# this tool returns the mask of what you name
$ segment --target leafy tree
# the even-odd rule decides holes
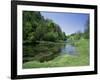
[[[64,41],[66,38],[66,36],[64,32],[62,32],[62,31],[58,24],[54,23],[52,20],[48,19],[44,19],[44,18],[41,14],[40,12],[28,11],[23,11],[23,41],[26,42],[30,42],[30,43],[38,41],[53,41],[53,42],[61,40]]]
[[[90,28],[89,17],[86,23],[86,27],[84,33],[84,38],[89,39],[89,26]]]

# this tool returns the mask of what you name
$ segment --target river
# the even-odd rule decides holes
[[[42,62],[51,60],[58,56],[63,55],[68,55],[75,56],[77,52],[76,48],[74,48],[76,47],[72,45],[67,43],[41,43],[34,45],[35,44],[29,45],[23,45],[23,62],[31,61],[34,60]]]
[[[77,54],[77,52],[76,47],[70,44],[66,44],[61,50],[61,54],[64,54],[73,55],[73,56]]]

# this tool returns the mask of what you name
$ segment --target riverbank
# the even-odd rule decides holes
[[[84,66],[89,65],[89,41],[86,39],[83,39],[79,40],[80,41],[74,43],[74,47],[75,45],[78,52],[78,55],[74,56],[68,55],[66,54],[58,56],[52,60],[43,62],[35,61],[30,61],[23,64],[23,68],[42,68],[47,67],[45,68],[50,67],[61,67],[76,66]]]

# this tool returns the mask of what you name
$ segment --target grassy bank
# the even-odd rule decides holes
[[[67,66],[65,67],[70,66],[82,66],[89,65],[89,41],[85,39],[83,39],[79,40],[79,41],[74,43],[74,44],[76,47],[78,54],[79,55],[73,56],[69,55],[65,55],[59,56],[54,59],[50,61],[41,62],[37,61],[30,61],[23,64],[23,68],[35,68],[50,67],[63,67]]]

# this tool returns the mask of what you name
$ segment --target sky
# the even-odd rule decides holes
[[[66,35],[70,35],[71,34],[79,31],[82,32],[84,31],[86,23],[88,19],[89,14],[77,13],[68,13],[54,12],[41,12],[41,15],[44,16],[45,19],[50,19],[54,21],[52,22],[54,22],[60,26],[62,30],[62,31],[66,33]]]

